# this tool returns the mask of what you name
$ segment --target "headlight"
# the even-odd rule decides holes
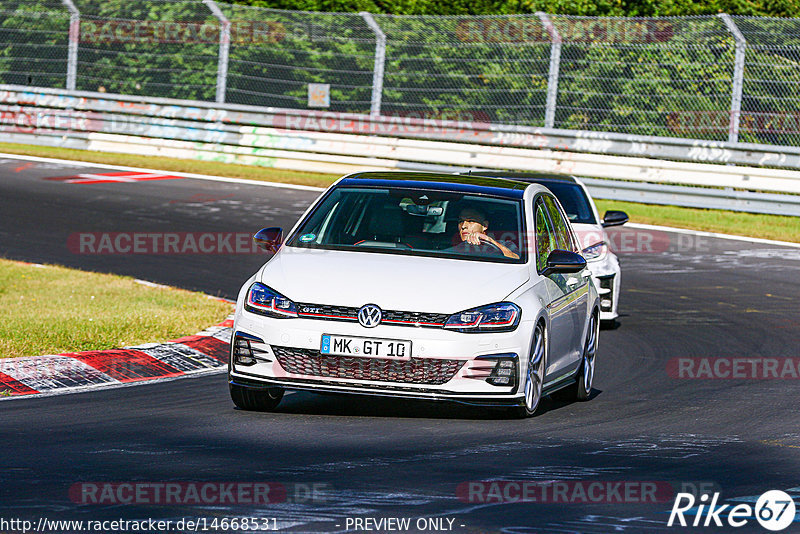
[[[292,318],[298,316],[295,303],[263,284],[257,282],[252,285],[248,291],[245,305],[245,309],[251,312],[275,318]]]
[[[466,333],[483,332],[503,332],[515,330],[520,321],[521,311],[519,307],[512,303],[504,302],[467,310],[450,316],[444,327]]]
[[[608,251],[608,245],[603,241],[601,241],[583,249],[581,253],[586,260],[589,261],[599,260],[604,258]]]

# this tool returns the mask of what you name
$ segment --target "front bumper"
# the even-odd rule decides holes
[[[306,391],[317,393],[324,393],[377,396],[391,398],[400,398],[412,400],[453,402],[472,406],[491,407],[502,407],[519,406],[524,403],[524,398],[520,396],[498,397],[483,397],[466,394],[450,393],[440,391],[428,392],[417,390],[406,391],[384,387],[378,388],[356,384],[344,385],[322,381],[301,381],[261,378],[256,380],[242,377],[237,374],[230,374],[229,379],[229,384],[259,389],[278,387],[289,390]]]
[[[618,303],[620,291],[620,269],[618,259],[613,253],[609,252],[602,260],[589,262],[588,267],[592,272],[592,279],[598,292],[600,307],[600,321],[610,321],[618,318]]]
[[[435,328],[387,325],[367,329],[356,323],[297,318],[289,319],[274,319],[251,313],[238,307],[234,322],[234,335],[247,339],[255,357],[255,362],[246,358],[247,366],[232,353],[229,376],[231,383],[249,387],[280,387],[288,389],[336,393],[348,393],[431,400],[444,400],[484,406],[500,406],[519,405],[524,399],[518,383],[524,371],[520,362],[527,362],[532,324],[523,321],[514,332],[467,334]],[[322,355],[319,351],[323,334],[412,341],[411,358],[402,361],[364,357]],[[498,358],[508,360],[514,358],[514,376],[509,385],[494,385],[486,381],[493,372]]]

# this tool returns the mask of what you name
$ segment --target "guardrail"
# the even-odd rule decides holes
[[[506,169],[550,172],[594,177],[590,185],[599,198],[605,198],[800,216],[800,148],[660,138],[477,123],[255,107],[215,103],[0,85],[0,128],[6,141],[114,152],[157,155],[318,172],[343,173],[366,169],[403,169],[453,172],[471,169]],[[742,166],[743,162],[762,166]],[[733,188],[756,192],[737,192]]]
[[[594,198],[653,204],[736,211],[755,213],[800,216],[800,198],[796,195],[761,193],[735,190],[731,188],[720,189],[679,186],[670,185],[581,178]]]

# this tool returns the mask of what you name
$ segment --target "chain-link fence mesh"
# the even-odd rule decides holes
[[[653,19],[590,18],[554,16],[552,20],[564,42],[562,53],[555,126],[559,128],[611,131],[635,134],[724,140],[728,139],[728,123],[706,127],[706,116],[727,115],[730,109],[735,45],[733,37],[719,17],[704,17]]]
[[[28,0],[9,1],[4,0],[0,2],[0,79],[3,83],[23,85],[64,88],[66,81],[68,40],[70,21],[70,13],[64,5],[57,0],[32,1]]]
[[[446,17],[381,15],[374,17],[387,38],[386,64],[381,108],[385,113],[420,117],[543,126],[544,121],[550,51],[550,42],[537,16]]]
[[[220,23],[207,6],[195,0],[149,0],[145,2],[94,0],[73,0],[80,13],[80,34],[78,50],[76,89],[137,95],[205,100],[214,100],[216,83],[219,46]]]
[[[308,110],[310,84],[328,84],[327,98],[313,104],[334,111],[467,121],[724,141],[800,146],[800,19],[710,16],[655,18],[617,18],[528,15],[459,17],[410,16],[293,12],[199,0],[72,0],[81,20],[70,38],[70,6],[57,0],[0,0],[0,84],[70,88],[70,72],[74,72],[74,88],[83,90]]]
[[[317,13],[285,11],[225,4],[218,4],[231,23],[231,41],[226,102],[293,108],[305,108],[308,104],[308,83],[330,84],[330,111],[369,113],[374,63],[375,35],[360,15],[349,13]]]
[[[743,86],[742,109],[739,140],[747,142],[786,145],[800,145],[800,19],[781,19],[732,17],[747,41]]]

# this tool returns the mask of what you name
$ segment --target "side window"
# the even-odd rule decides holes
[[[575,251],[576,249],[571,238],[569,229],[566,222],[552,197],[544,195],[543,198],[551,219],[553,223],[557,240],[557,248],[562,250],[571,251]]]
[[[550,252],[556,248],[556,243],[550,221],[545,212],[546,209],[541,200],[537,200],[535,207],[535,231],[537,255],[536,260],[537,270],[542,271],[546,266],[547,258]]]

